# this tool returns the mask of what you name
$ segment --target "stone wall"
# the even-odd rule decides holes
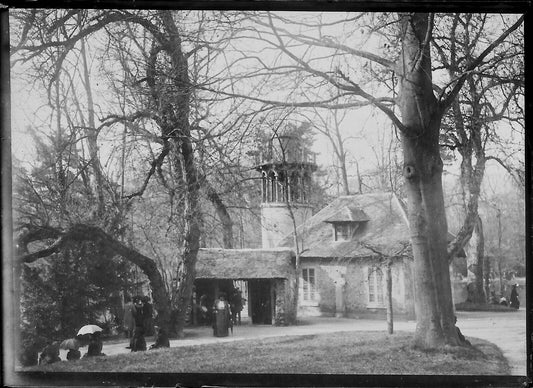
[[[273,279],[273,285],[276,297],[275,300],[275,311],[274,324],[279,326],[295,324],[296,320],[295,305],[295,292],[294,294],[295,283],[294,279]]]
[[[298,313],[301,316],[312,316],[316,315],[331,316],[349,316],[356,317],[368,315],[381,315],[386,313],[385,305],[370,308],[368,304],[368,268],[375,264],[375,260],[367,259],[336,261],[329,261],[314,259],[305,261],[304,268],[315,268],[316,280],[319,296],[316,304],[303,302],[300,297]],[[391,271],[392,281],[393,313],[410,318],[414,317],[413,280],[410,262],[399,261],[394,263]],[[385,268],[382,268],[383,274],[383,287],[384,304],[386,301],[385,274]]]

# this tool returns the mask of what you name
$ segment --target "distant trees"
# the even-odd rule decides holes
[[[170,310],[176,310],[176,331],[181,336],[192,291],[197,250],[202,242],[202,231],[210,228],[204,217],[206,207],[213,208],[222,226],[221,246],[233,247],[233,221],[228,207],[242,202],[227,203],[227,192],[236,192],[241,182],[249,182],[250,176],[241,166],[240,159],[248,149],[238,146],[255,114],[248,114],[242,104],[219,94],[216,89],[225,87],[222,83],[230,69],[219,64],[241,17],[239,13],[105,10],[18,10],[13,17],[13,65],[34,66],[33,70],[39,69],[39,80],[44,81],[52,100],[55,95],[50,85],[64,78],[65,69],[79,70],[81,82],[87,87],[87,97],[81,100],[71,93],[72,104],[64,108],[72,116],[69,124],[87,139],[87,167],[80,174],[95,190],[90,198],[104,198],[128,216],[128,223],[118,222],[117,227],[128,229],[124,236],[113,233],[112,225],[85,217],[67,222],[44,240],[37,233],[29,234],[46,244],[21,256],[21,260],[29,261],[49,255],[69,240],[79,242],[86,240],[104,244],[109,251],[140,267],[149,279],[155,308],[161,325],[170,327]],[[157,222],[159,235],[146,224],[146,213],[164,220],[166,227]],[[99,201],[94,213],[104,218],[114,214]],[[108,85],[94,93],[93,72]],[[87,59],[92,56],[102,58],[96,70]],[[107,177],[100,167],[104,152],[107,159]],[[98,149],[97,141],[114,145],[113,149]],[[91,166],[95,169],[90,175],[84,174]],[[71,82],[69,90],[74,90],[77,83]],[[224,112],[224,119],[218,119],[219,112]],[[41,226],[51,226],[45,222]]]
[[[94,105],[85,49],[83,42],[77,58],[85,65],[77,69],[67,65],[55,69],[55,78],[48,79],[46,69],[37,65],[25,75],[30,81],[46,90],[50,112],[45,125],[36,121],[27,131],[33,138],[35,147],[34,164],[30,167],[20,167],[15,162],[13,199],[17,252],[19,257],[28,256],[31,250],[43,248],[47,242],[53,241],[61,230],[79,222],[102,226],[117,238],[125,234],[123,224],[124,208],[114,201],[119,188],[107,181],[101,167],[97,144],[97,134],[94,129]],[[69,244],[59,247],[47,260],[20,265],[21,286],[23,290],[20,297],[22,341],[24,346],[29,346],[39,338],[58,339],[73,335],[81,325],[98,320],[112,327],[120,322],[104,322],[107,317],[118,317],[121,309],[120,291],[131,285],[130,264],[122,260],[111,260],[113,253],[98,244],[88,242],[80,245]],[[49,49],[48,54],[53,58],[57,56],[57,50]]]
[[[513,131],[522,132],[524,116],[521,110],[524,83],[524,73],[523,68],[524,48],[519,31],[493,50],[491,56],[486,58],[468,78],[444,120],[442,134],[444,146],[458,153],[461,159],[460,168],[460,177],[464,210],[463,223],[450,247],[450,259],[459,250],[466,246],[469,277],[471,281],[469,298],[471,302],[485,303],[488,296],[484,293],[483,276],[484,238],[482,221],[478,213],[478,204],[487,161],[494,157],[515,176],[511,166],[514,157],[507,157],[505,162],[500,157],[502,150],[510,145],[500,133],[512,134]],[[501,23],[503,29],[510,23],[503,17],[499,22],[483,14],[455,14],[442,17],[436,27],[433,42],[439,64],[437,68],[445,71],[451,83],[463,74],[468,63],[475,60],[479,45],[491,40],[491,33],[486,27],[493,23]],[[510,139],[514,136],[504,136]]]

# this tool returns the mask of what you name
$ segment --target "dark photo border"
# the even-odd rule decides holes
[[[20,272],[14,260],[12,236],[11,165],[9,31],[9,8],[118,8],[141,9],[194,9],[247,10],[251,9],[317,11],[395,11],[468,12],[489,12],[526,14],[525,30],[527,46],[531,37],[532,21],[530,1],[524,0],[508,1],[454,0],[413,1],[375,0],[368,1],[300,0],[255,1],[251,0],[205,0],[201,1],[141,0],[108,0],[96,1],[6,0],[0,11],[0,36],[1,50],[0,77],[1,105],[0,109],[1,135],[2,221],[3,337],[3,385],[10,386],[164,386],[187,387],[216,386],[241,387],[388,387],[424,387],[428,386],[475,387],[495,386],[500,387],[531,386],[532,360],[531,311],[532,281],[528,281],[526,287],[527,298],[526,306],[527,376],[423,375],[377,375],[295,374],[284,375],[270,374],[203,374],[191,373],[177,374],[155,373],[70,373],[14,372],[14,337],[17,333],[14,317],[18,307],[19,296],[16,281]],[[532,193],[531,164],[532,153],[531,134],[526,130],[525,150],[526,172],[526,264],[527,276],[530,280],[533,230],[531,211],[533,203]],[[533,112],[529,89],[531,82],[528,63],[529,57],[526,50],[526,93],[525,112]]]

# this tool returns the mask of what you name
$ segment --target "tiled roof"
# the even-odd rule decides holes
[[[302,249],[301,257],[343,258],[352,258],[373,256],[378,252],[388,255],[393,255],[404,248],[409,241],[409,229],[405,212],[395,195],[391,193],[373,193],[339,197],[312,217],[296,230],[301,241]],[[352,241],[334,241],[334,228],[331,221],[362,221],[366,219],[365,223],[358,228]],[[293,239],[292,234],[283,239],[279,246],[288,247],[293,247]]]
[[[342,206],[337,212],[328,218],[323,221],[326,222],[360,222],[369,221],[370,219],[365,212],[361,209],[357,208],[353,206]]]

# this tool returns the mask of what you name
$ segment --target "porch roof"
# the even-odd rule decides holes
[[[203,248],[198,251],[198,258],[196,266],[196,279],[248,279],[271,278],[289,278],[293,276],[295,271],[293,261],[294,254],[291,249],[284,248],[274,249],[235,249]]]

